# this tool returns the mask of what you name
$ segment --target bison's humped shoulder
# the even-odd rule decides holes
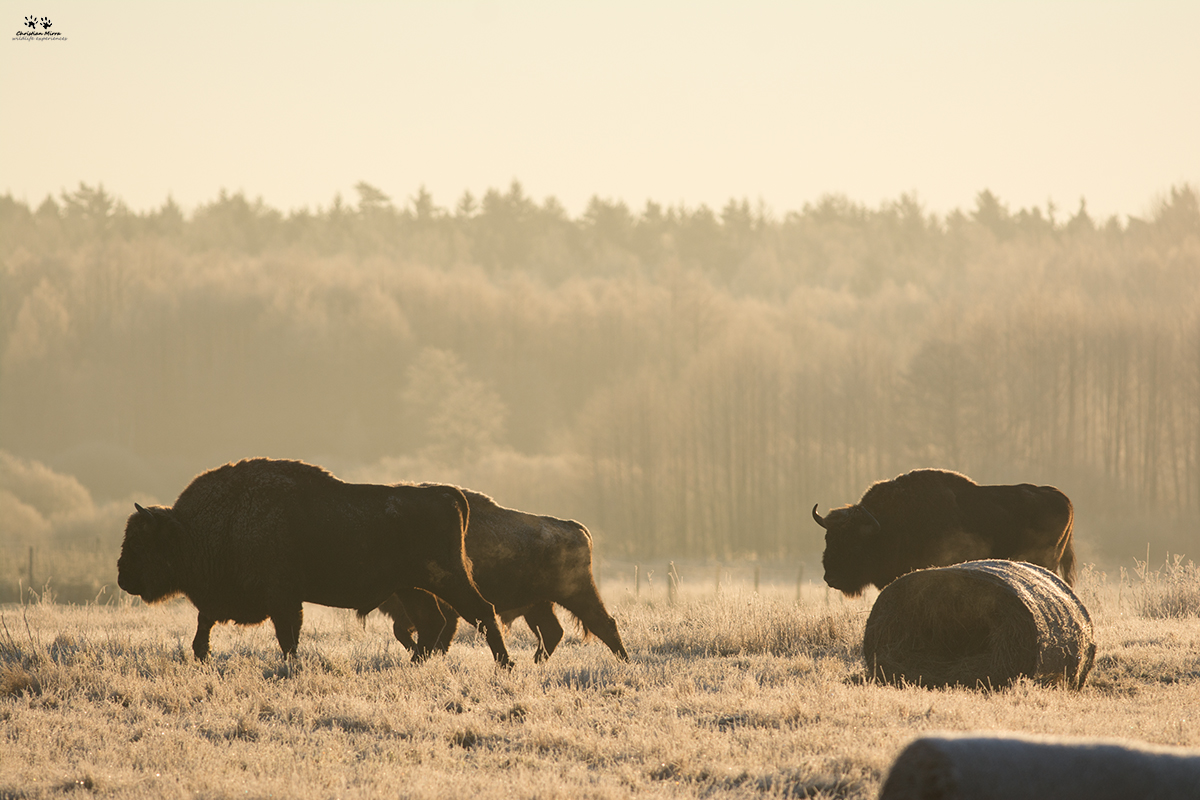
[[[304,462],[261,458],[254,458],[225,464],[205,472],[196,477],[180,496],[176,504],[193,505],[221,504],[226,496],[259,493],[275,493],[292,490],[302,481],[306,482],[335,483],[339,482],[334,476],[321,468]]]
[[[557,535],[569,541],[581,549],[585,549],[590,552],[592,545],[592,538],[590,533],[584,525],[574,520],[564,520],[553,518],[547,518],[553,520]]]
[[[572,520],[564,520],[550,516],[511,512],[514,516],[509,518],[510,535],[518,535],[526,539],[529,546],[545,551],[564,553],[578,551],[590,553],[592,544],[590,535],[584,526]]]
[[[928,468],[911,471],[896,477],[893,481],[900,486],[917,487],[934,487],[957,488],[965,486],[978,486],[976,482],[969,477],[957,471],[941,469]]]
[[[342,482],[331,473],[321,467],[301,461],[263,458],[243,460],[234,465],[254,487],[266,490],[290,489],[301,484],[311,486],[341,484]]]
[[[567,538],[564,531],[557,520],[543,517],[539,520],[539,524],[534,528],[540,545],[544,547],[552,547],[555,543],[564,541]]]
[[[231,466],[239,470],[268,472],[283,475],[332,478],[336,480],[332,474],[322,467],[303,461],[287,459],[276,459],[259,457],[245,459],[227,466]]]

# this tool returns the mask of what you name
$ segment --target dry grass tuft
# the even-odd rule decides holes
[[[751,593],[734,591],[718,596],[705,596],[677,606],[632,603],[625,607],[635,613],[653,612],[655,619],[649,628],[654,635],[650,646],[655,653],[666,656],[702,657],[770,654],[780,656],[801,656],[812,659],[829,658],[856,658],[860,648],[862,629],[869,606],[861,601],[839,601],[836,606],[798,605]]]
[[[1140,580],[1140,584],[1134,584],[1134,602],[1137,613],[1146,618],[1178,618],[1200,616],[1200,566],[1190,561],[1185,562],[1182,556],[1177,555],[1168,560],[1162,569],[1151,571],[1146,561],[1136,561],[1135,573]]]
[[[19,696],[26,693],[41,694],[41,683],[33,673],[23,666],[9,663],[0,667],[0,696],[6,697],[11,696]]]
[[[904,682],[931,687],[955,686],[1001,688],[1024,676],[1048,684],[1064,683],[1070,688],[1081,688],[1093,664],[1095,649],[1092,621],[1085,607],[1062,581],[1045,569],[1020,562],[989,560],[916,571],[898,579],[881,591],[867,622],[862,649],[869,671],[886,682]]]

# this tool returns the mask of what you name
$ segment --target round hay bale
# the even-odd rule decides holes
[[[915,571],[890,583],[879,594],[866,625],[862,650],[869,675],[881,681],[936,687],[959,685],[970,687],[1002,688],[1024,675],[1046,685],[1063,684],[1075,690],[1082,687],[1094,661],[1095,648],[1092,621],[1081,601],[1057,575],[1030,563],[1001,560],[985,560]]]
[[[1158,800],[1194,800],[1200,797],[1200,751],[1160,747],[1132,741],[1089,739],[1072,739],[986,734],[924,736],[909,744],[897,757],[882,788],[879,800],[1068,800],[1124,800],[1143,797]]]

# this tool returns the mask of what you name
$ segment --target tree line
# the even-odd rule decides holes
[[[1054,483],[1075,499],[1080,538],[1102,553],[1143,553],[1148,540],[1179,548],[1194,542],[1200,507],[1200,207],[1194,187],[1172,187],[1144,218],[1093,220],[1083,203],[1069,216],[1052,207],[1012,210],[988,191],[970,209],[932,215],[911,195],[871,208],[834,195],[783,215],[741,199],[714,210],[595,199],[575,218],[552,198],[537,203],[515,183],[442,209],[423,188],[399,208],[379,189],[359,183],[357,203],[284,213],[232,193],[185,213],[170,199],[159,209],[134,213],[99,187],[85,185],[35,206],[0,196],[0,449],[74,475],[104,500],[145,491],[168,503],[196,471],[251,454],[302,457],[328,464],[345,477],[423,480],[445,475],[513,504],[586,521],[609,553],[693,557],[795,557],[821,549],[808,509],[855,501],[869,483],[917,467],[956,468],[981,481]]]

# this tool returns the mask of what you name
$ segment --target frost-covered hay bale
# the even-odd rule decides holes
[[[1070,588],[1056,575],[1037,565],[1003,560],[985,560],[912,572],[887,585],[879,594],[866,625],[863,648],[868,674],[888,682],[905,682],[930,687],[956,686],[1001,688],[1024,675],[1044,684],[1064,683],[1070,688],[1081,688],[1093,663],[1095,650],[1093,627],[1088,612]]]
[[[1194,800],[1200,797],[1200,751],[1155,747],[1134,742],[1081,739],[1050,739],[1005,736],[945,735],[919,738],[903,750],[891,768],[880,795],[880,800],[1056,800],[1127,800],[1131,798],[1154,798],[1158,800]]]

